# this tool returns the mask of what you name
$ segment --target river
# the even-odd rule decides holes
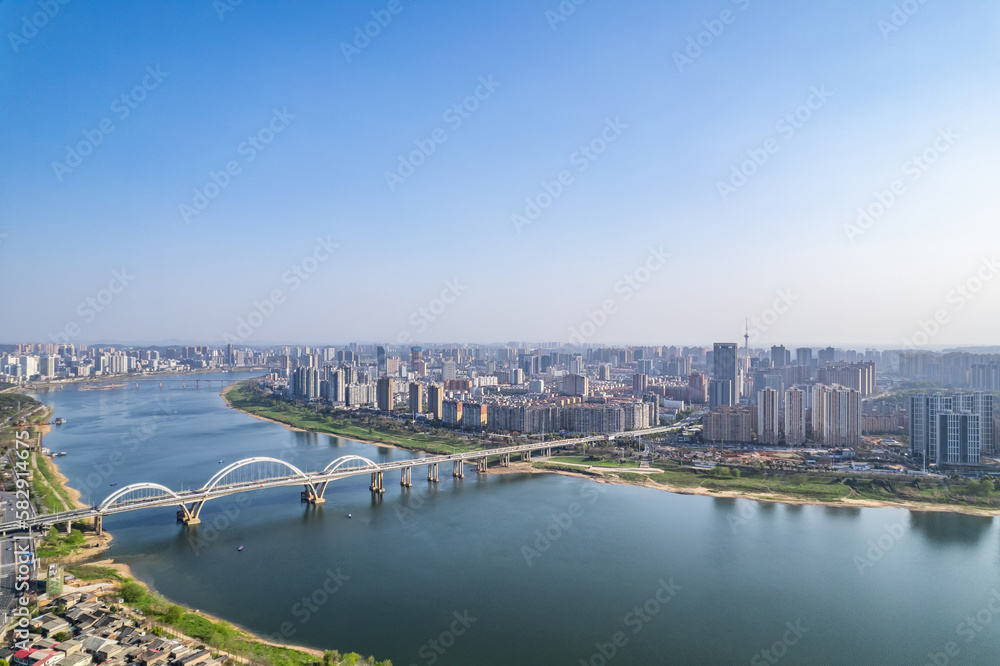
[[[975,516],[891,509],[796,506],[681,495],[551,474],[467,475],[459,481],[442,465],[440,484],[428,485],[423,468],[414,468],[412,489],[403,490],[394,472],[381,500],[372,500],[367,475],[330,484],[325,506],[302,505],[297,488],[283,488],[221,499],[206,504],[202,526],[178,526],[173,508],[110,516],[104,524],[116,539],[107,554],[128,564],[138,576],[172,600],[219,616],[260,634],[307,646],[372,654],[397,664],[863,664],[994,664],[1000,644],[1000,553],[997,520]],[[150,481],[176,489],[199,487],[225,463],[252,456],[277,456],[305,470],[317,470],[341,455],[357,454],[379,462],[412,458],[408,452],[288,429],[227,408],[216,386],[196,389],[189,384],[134,381],[114,390],[82,390],[78,385],[34,395],[68,421],[45,438],[46,447],[68,454],[55,460],[90,505],[131,482]],[[232,380],[246,374],[221,373],[197,378]]]

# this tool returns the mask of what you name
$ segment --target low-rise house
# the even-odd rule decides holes
[[[201,650],[199,651],[193,651],[174,662],[180,666],[196,666],[211,659],[211,653],[207,650]]]
[[[72,639],[57,644],[54,649],[61,652],[65,653],[67,656],[83,652],[83,647],[81,641],[78,639]]]
[[[71,655],[67,655],[59,664],[59,666],[89,666],[92,662],[90,655],[81,652],[77,652]]]
[[[116,642],[110,642],[99,649],[94,651],[94,659],[99,663],[105,662],[113,659],[123,654],[126,648]]]
[[[51,666],[59,662],[64,658],[65,654],[53,650],[23,649],[17,651],[12,657],[10,662],[11,666]]]
[[[40,628],[43,636],[49,637],[61,632],[70,632],[70,625],[66,620],[57,617],[40,625]]]
[[[99,620],[99,615],[95,613],[83,612],[79,616],[73,623],[75,628],[79,632],[90,632]]]
[[[99,636],[89,635],[85,637],[82,637],[82,647],[84,652],[92,655],[101,650],[110,644],[115,644],[115,642]]]
[[[169,652],[151,650],[146,649],[135,658],[135,663],[139,666],[162,666],[168,663],[169,659]]]

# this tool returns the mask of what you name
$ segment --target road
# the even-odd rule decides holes
[[[14,589],[16,580],[14,543],[16,538],[24,541],[26,535],[8,536],[0,538],[0,614],[5,624],[9,613],[17,604],[17,595]],[[17,500],[14,492],[0,491],[0,522],[16,521],[14,502]],[[34,507],[29,504],[29,514],[34,516]]]
[[[601,435],[575,439],[517,445],[448,455],[440,455],[379,464],[357,456],[346,456],[339,459],[320,472],[306,473],[282,461],[271,458],[252,458],[234,463],[219,472],[202,488],[177,492],[156,484],[142,483],[125,486],[98,505],[30,518],[26,521],[0,521],[0,534],[23,530],[26,522],[29,527],[42,528],[52,525],[147,508],[190,505],[198,510],[205,501],[232,494],[276,487],[305,485],[309,488],[325,487],[330,482],[351,476],[405,469],[417,466],[434,465],[452,462],[457,465],[503,454],[520,453],[571,446],[581,443],[607,440],[608,436]],[[219,484],[227,472],[258,461],[282,464],[295,473],[290,475],[245,481],[229,484]],[[668,432],[673,427],[656,427],[622,433],[629,436],[637,436]],[[364,461],[362,466],[341,467],[339,462]],[[140,490],[145,496],[129,500],[126,495]]]

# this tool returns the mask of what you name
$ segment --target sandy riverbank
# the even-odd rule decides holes
[[[60,563],[68,565],[83,564],[105,567],[115,570],[124,577],[131,578],[141,583],[152,592],[157,592],[154,588],[137,576],[127,564],[112,559],[94,560],[109,548],[113,540],[113,535],[105,530],[100,536],[86,532],[86,539],[82,547],[75,553],[69,556],[57,558]],[[80,501],[82,494],[69,484],[69,479],[62,473],[54,459],[46,457],[48,466],[59,486],[73,502],[75,508],[83,508],[87,506]],[[252,641],[276,647],[299,651],[321,659],[324,651],[304,646],[274,642],[262,637],[243,627],[234,625]],[[197,609],[192,609],[178,603],[178,605],[211,621],[232,623]],[[184,638],[189,638],[180,635],[177,629],[164,625],[167,630]],[[42,435],[47,434],[52,426],[43,426]],[[195,643],[199,642],[192,638]]]
[[[234,626],[257,642],[275,647],[284,648],[303,652],[321,659],[324,651],[304,646],[273,642],[257,635],[247,629],[222,618],[213,615],[199,609],[190,609],[168,598],[164,597],[169,602],[180,606],[213,622],[225,622]],[[124,577],[133,579],[143,584],[151,591],[155,591],[137,576],[127,564],[111,559],[89,562],[87,564],[112,569]],[[178,629],[169,625],[163,625],[167,631],[180,635]],[[191,638],[192,641],[199,642],[198,639]]]

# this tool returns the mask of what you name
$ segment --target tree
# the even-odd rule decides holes
[[[129,604],[133,604],[138,602],[145,596],[146,592],[145,588],[142,584],[135,581],[127,581],[121,585],[120,592],[121,597]]]
[[[168,624],[175,625],[179,623],[182,620],[184,612],[183,608],[177,605],[171,605],[168,609],[165,615],[165,620]]]
[[[52,640],[53,640],[59,643],[70,640],[72,637],[71,633],[67,631],[62,631],[57,633],[52,636]]]

